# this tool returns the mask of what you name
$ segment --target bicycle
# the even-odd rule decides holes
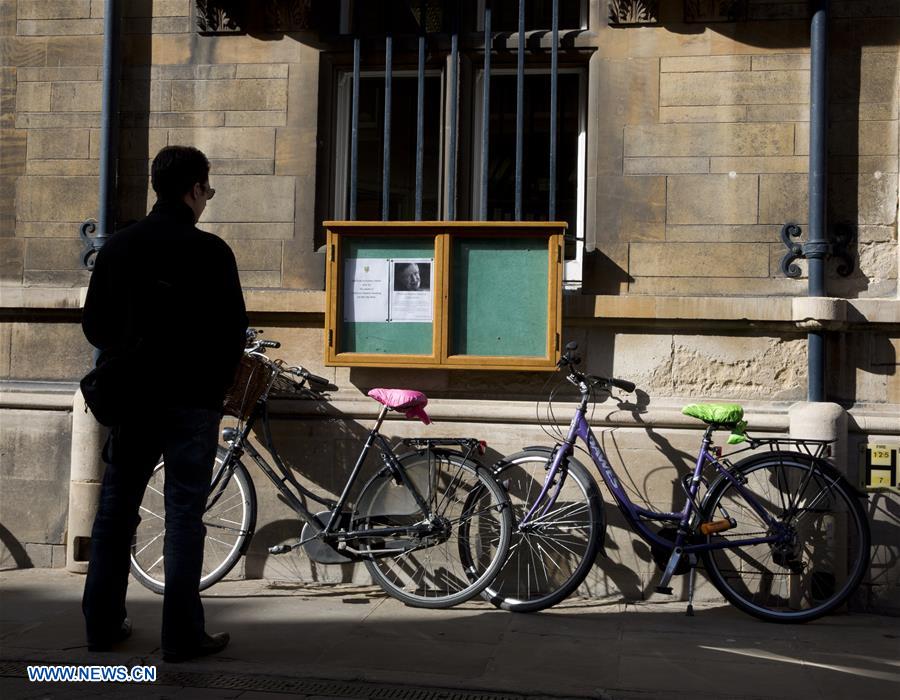
[[[634,392],[635,385],[625,380],[583,374],[574,368],[580,361],[575,342],[568,344],[558,366],[568,372],[565,379],[579,390],[581,398],[565,437],[554,448],[530,447],[495,464],[494,473],[511,495],[516,524],[510,556],[497,578],[481,594],[499,608],[522,612],[538,611],[561,602],[585,580],[604,539],[605,525],[602,494],[586,467],[573,457],[577,439],[581,439],[630,528],[650,545],[653,558],[663,573],[655,591],[670,594],[673,575],[689,574],[687,614],[693,615],[694,576],[700,561],[716,589],[736,608],[767,621],[804,622],[818,618],[842,604],[858,586],[868,566],[870,533],[860,494],[826,460],[828,441],[787,438],[755,438],[747,435],[742,407],[732,404],[695,404],[682,411],[707,423],[694,468],[680,481],[687,500],[679,512],[659,512],[633,504],[591,429],[586,414],[594,390]],[[715,430],[730,430],[729,444],[747,443],[725,457],[711,438]],[[768,450],[733,461],[737,454],[762,448]]]
[[[208,588],[228,574],[247,549],[255,530],[257,507],[255,489],[242,457],[248,454],[304,523],[297,542],[268,548],[272,556],[303,548],[312,561],[327,564],[363,562],[374,580],[387,593],[413,607],[446,608],[473,598],[495,578],[507,555],[512,529],[511,509],[505,492],[475,457],[485,446],[474,438],[410,439],[399,441],[407,451],[398,455],[379,429],[391,409],[430,423],[424,409],[428,398],[416,391],[373,389],[368,395],[383,405],[337,500],[328,499],[304,487],[287,467],[272,440],[268,403],[271,397],[288,393],[324,401],[324,391],[335,389],[326,379],[266,357],[265,349],[280,347],[276,341],[260,340],[252,329],[238,377],[225,405],[240,419],[237,427],[222,430],[226,446],[218,449],[204,522],[206,535],[200,591]],[[164,591],[162,489],[164,463],[159,461],[141,503],[141,518],[132,548],[131,572],[144,586],[158,593]],[[350,507],[349,496],[373,445],[380,451],[381,466],[361,490],[355,507]],[[255,425],[262,425],[261,441],[275,465],[274,469],[248,439]],[[314,514],[303,504],[304,497],[326,507]]]

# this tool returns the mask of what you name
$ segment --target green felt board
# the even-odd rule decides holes
[[[432,355],[433,323],[387,323],[365,322],[359,323],[343,322],[339,352],[424,355]],[[347,236],[343,241],[343,260],[361,258],[435,258],[434,238],[387,238],[383,237],[357,238]]]
[[[450,355],[463,355],[530,357],[547,357],[547,325],[548,251],[546,238],[458,238],[453,244],[452,263]]]

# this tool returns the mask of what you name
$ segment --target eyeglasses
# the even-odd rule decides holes
[[[207,200],[209,200],[213,198],[216,192],[216,190],[207,184],[205,187]]]

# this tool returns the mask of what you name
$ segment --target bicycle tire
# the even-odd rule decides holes
[[[419,538],[408,536],[362,540],[360,546],[372,552],[364,562],[372,578],[388,594],[412,607],[431,608],[447,608],[474,598],[493,580],[506,558],[513,525],[506,493],[494,480],[485,466],[451,451],[432,450],[405,454],[399,460],[406,474],[432,508],[431,521],[444,523],[446,529],[440,536]],[[385,468],[367,483],[359,497],[357,525],[364,527],[407,526],[423,521],[422,512],[405,486],[396,482]],[[405,549],[395,555],[377,556],[390,548]],[[468,552],[465,564],[459,554],[460,550]]]
[[[550,518],[541,518],[538,526],[519,529],[519,524],[541,492],[545,476],[553,457],[553,449],[537,447],[527,449],[506,458],[494,467],[494,476],[506,488],[512,504],[514,528],[509,554],[496,579],[483,590],[481,596],[499,608],[514,612],[536,612],[557,604],[569,597],[583,582],[592,568],[605,535],[605,524],[602,496],[596,483],[587,469],[573,457],[568,459],[566,480]]]
[[[777,452],[747,458],[734,465],[732,472],[741,478],[744,488],[753,493],[791,537],[792,542],[760,544],[703,552],[703,562],[711,581],[728,601],[740,610],[763,620],[786,623],[808,622],[826,614],[843,603],[857,588],[868,567],[871,538],[867,519],[858,495],[839,472],[827,463],[793,452]],[[723,516],[722,506],[737,522],[737,527],[709,536],[708,541],[743,538],[766,534],[770,529],[727,478],[721,475],[711,487],[701,507],[704,519],[710,521]]]
[[[229,573],[246,550],[255,529],[257,510],[256,494],[250,475],[242,463],[235,461],[232,468],[232,475],[225,491],[213,506],[204,513],[203,520],[206,530],[204,542],[204,555],[199,590],[205,590],[219,581]],[[154,469],[142,500],[140,511],[142,516],[135,533],[130,560],[131,574],[145,587],[159,594],[164,593],[165,583],[163,545],[165,530],[163,491],[164,461],[161,460]],[[213,470],[215,476],[227,456],[227,451],[219,446]]]

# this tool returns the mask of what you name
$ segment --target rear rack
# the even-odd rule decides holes
[[[814,459],[823,459],[831,456],[831,445],[837,440],[826,440],[799,438],[778,437],[770,438],[757,438],[747,435],[748,443],[748,449],[757,449],[761,447],[768,447],[770,452],[792,451],[804,454]]]
[[[475,438],[407,438],[402,440],[400,444],[413,449],[430,449],[434,447],[457,447],[466,452],[466,458],[475,450],[480,456],[485,453],[487,445],[485,441],[479,440]]]

